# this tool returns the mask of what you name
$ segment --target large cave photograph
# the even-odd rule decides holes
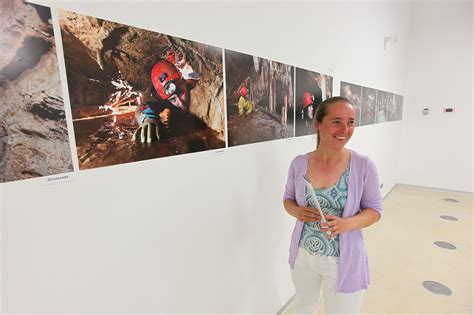
[[[51,8],[18,0],[1,0],[0,5],[0,158],[0,183],[59,174],[73,171],[67,124],[61,87],[54,33],[51,18]]]
[[[332,97],[333,93],[333,77],[331,76],[308,70],[303,69],[296,67],[296,90],[295,94],[296,98],[296,120],[295,130],[296,136],[313,135],[317,132],[314,125],[314,117],[319,104],[323,102],[326,99]]]
[[[68,11],[59,10],[59,19],[62,38],[78,159],[81,170],[194,152],[225,148],[225,117],[223,79],[222,49],[168,35]]]
[[[228,146],[234,146],[294,137],[294,67],[289,65],[225,49],[226,89]]]

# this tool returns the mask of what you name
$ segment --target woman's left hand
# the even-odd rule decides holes
[[[320,222],[321,229],[319,231],[324,232],[328,231],[332,233],[328,235],[326,235],[326,238],[330,239],[339,234],[341,234],[350,230],[350,224],[348,218],[342,218],[337,216],[331,215],[325,215],[325,218],[329,221],[327,222]]]

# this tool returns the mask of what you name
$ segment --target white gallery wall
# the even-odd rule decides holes
[[[471,1],[459,1],[427,2],[415,1],[412,5],[412,15],[414,19],[410,29],[408,42],[409,54],[407,60],[405,104],[404,110],[401,163],[400,176],[398,182],[402,183],[474,193],[473,180],[473,96],[472,65],[473,51],[472,22],[473,17]],[[454,107],[455,113],[443,113],[443,108]],[[421,114],[424,108],[429,108],[430,112],[426,116]]]
[[[294,220],[285,213],[281,200],[289,163],[294,156],[315,149],[315,139],[309,136],[151,160],[77,172],[66,182],[48,185],[44,178],[9,183],[0,185],[2,254],[1,285],[1,313],[184,313],[276,313],[294,293],[287,263],[287,253]],[[406,170],[408,149],[413,149],[408,134],[420,117],[419,100],[410,82],[416,81],[423,94],[428,94],[423,82],[436,80],[432,72],[428,78],[413,72],[413,31],[418,20],[413,16],[426,9],[408,2],[294,2],[225,3],[189,1],[177,3],[165,2],[80,2],[40,1],[45,4],[274,60],[334,76],[334,94],[339,94],[339,81],[345,81],[395,93],[405,95],[404,121],[358,127],[349,147],[368,155],[376,162],[385,194],[399,181],[430,186]],[[440,145],[434,138],[415,151],[417,163],[431,158]],[[470,191],[465,180],[456,187],[456,180],[448,177],[436,187]],[[443,65],[442,81],[454,79],[459,71],[468,80],[462,66],[448,73],[452,66]],[[450,118],[463,123],[452,135],[466,134],[470,130],[462,112]],[[465,97],[454,99],[456,93],[445,98],[462,111],[468,111]],[[424,3],[428,11],[423,27],[428,29],[432,22],[432,4]],[[468,48],[461,39],[465,35],[456,33],[459,39],[453,43],[452,51]],[[456,92],[463,92],[467,85],[456,78]],[[384,38],[395,34],[398,42],[384,45]],[[62,80],[65,76],[63,57],[59,56]],[[432,110],[428,119],[434,119],[436,110]],[[418,47],[418,54],[428,48]],[[455,120],[449,126],[458,126]],[[441,127],[446,135],[448,128]]]

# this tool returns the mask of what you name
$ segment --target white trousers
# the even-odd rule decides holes
[[[305,249],[299,248],[298,255],[296,259],[294,269],[291,269],[292,278],[295,288],[295,299],[292,306],[295,314],[309,314],[314,315],[318,314],[320,293],[322,287],[326,315],[333,314],[359,314],[362,303],[365,290],[361,290],[353,293],[336,293],[336,289],[338,281],[338,258],[334,257],[311,255]]]

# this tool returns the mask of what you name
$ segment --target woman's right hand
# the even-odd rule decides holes
[[[297,204],[295,200],[287,199],[283,201],[283,203],[284,207],[288,214],[303,222],[317,222],[321,220],[319,212],[317,209],[308,207],[300,206]]]
[[[321,220],[319,212],[317,209],[308,207],[296,207],[294,210],[292,215],[300,221],[305,222],[317,222]]]

